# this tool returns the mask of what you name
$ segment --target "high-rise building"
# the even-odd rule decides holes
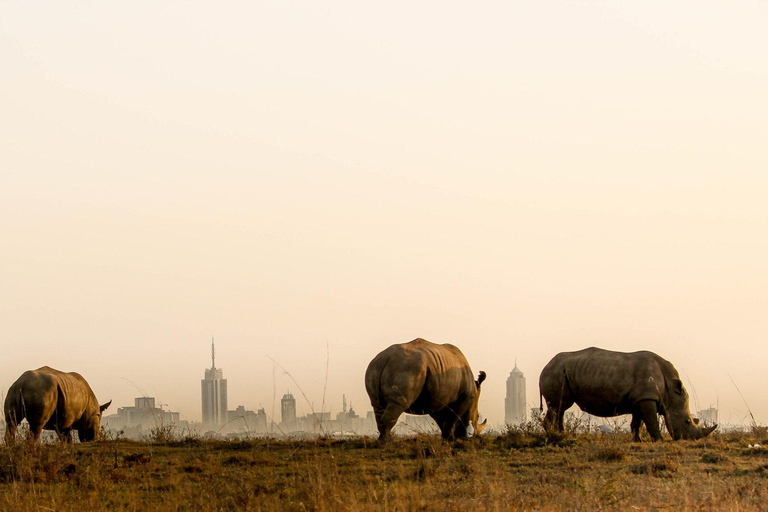
[[[227,380],[223,378],[223,370],[215,367],[215,349],[212,337],[211,355],[212,357],[212,367],[205,370],[205,378],[201,380],[202,400],[202,423],[206,428],[217,429],[225,425],[227,421]]]
[[[515,361],[515,366],[508,378],[506,384],[505,413],[505,423],[514,425],[522,423],[526,421],[526,387],[524,374],[518,368]]]
[[[696,417],[700,420],[706,425],[713,425],[718,423],[718,409],[714,407],[710,407],[707,409],[701,410],[697,412]]]
[[[281,398],[281,419],[282,423],[292,423],[296,421],[296,400],[290,392],[288,392]]]

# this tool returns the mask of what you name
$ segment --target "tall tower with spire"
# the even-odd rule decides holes
[[[227,420],[227,381],[223,377],[223,369],[215,367],[215,349],[214,340],[212,336],[211,351],[212,365],[210,369],[205,369],[205,378],[201,380],[202,402],[202,422],[205,428],[217,430],[225,424]]]
[[[523,372],[519,370],[515,360],[515,365],[508,378],[506,383],[505,414],[505,423],[515,425],[522,423],[526,421],[526,382]]]

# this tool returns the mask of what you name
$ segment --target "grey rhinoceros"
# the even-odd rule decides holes
[[[591,347],[580,351],[559,353],[544,367],[539,380],[540,394],[546,401],[548,409],[544,421],[545,429],[563,431],[563,413],[575,403],[584,411],[595,416],[610,417],[626,414],[632,414],[631,427],[634,441],[640,441],[640,428],[643,421],[654,442],[662,439],[657,415],[664,415],[666,427],[673,439],[698,439],[710,434],[717,426],[700,427],[689,411],[689,398],[677,371],[670,362],[649,351],[641,351],[629,353],[618,352]]]
[[[80,374],[73,372],[67,373],[45,366],[35,370],[26,371],[11,386],[5,399],[4,410],[6,425],[6,443],[11,442],[15,436],[17,427],[25,417],[29,424],[30,432],[34,439],[38,440],[43,429],[56,431],[61,439],[70,440],[70,431],[77,430],[80,441],[91,441],[99,438],[102,412],[110,405],[112,401],[100,406],[88,383]]]
[[[465,357],[457,347],[449,344],[435,344],[420,338],[407,343],[392,345],[377,355],[368,366],[365,376],[366,389],[373,407],[379,433],[379,439],[382,443],[389,440],[391,431],[402,413],[431,416],[439,427],[444,438],[450,440],[467,437],[470,422],[474,429],[474,434],[479,434],[488,422],[478,423],[478,404],[482,383],[486,376],[485,372],[479,372],[478,380],[474,379],[472,371]]]

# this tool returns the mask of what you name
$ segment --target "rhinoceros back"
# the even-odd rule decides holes
[[[433,412],[455,401],[464,394],[474,393],[474,382],[469,364],[458,348],[450,344],[440,345],[419,338],[408,343],[392,345],[376,356],[369,365],[366,375],[366,387],[374,409],[392,401],[402,402],[413,414],[424,414]]]
[[[6,421],[18,422],[25,416],[31,424],[40,424],[49,429],[67,429],[90,409],[99,408],[96,398],[87,382],[78,373],[67,373],[45,366],[38,369],[25,371],[10,388],[5,406]]]
[[[628,412],[632,405],[642,400],[659,400],[664,395],[668,379],[677,377],[677,372],[671,364],[654,353],[646,351],[623,353],[591,347],[580,351],[561,353],[554,357],[541,373],[540,384],[542,394],[553,399],[565,390],[584,411],[600,416],[611,416]]]

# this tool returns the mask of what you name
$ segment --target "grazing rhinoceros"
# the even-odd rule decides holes
[[[595,416],[610,417],[626,414],[632,414],[631,427],[635,441],[640,441],[639,428],[643,422],[654,441],[662,439],[658,418],[659,413],[664,416],[667,428],[673,439],[698,439],[711,433],[717,426],[704,428],[698,426],[698,420],[691,417],[687,393],[677,371],[671,363],[649,351],[626,353],[611,351],[592,347],[580,351],[559,353],[544,367],[539,380],[540,394],[546,400],[548,409],[544,421],[545,428],[563,431],[563,413],[575,403],[584,411]]]
[[[478,424],[478,404],[482,383],[487,375],[481,371],[476,382],[467,360],[458,348],[449,344],[438,345],[422,339],[417,339],[408,343],[392,345],[377,355],[368,366],[365,377],[366,389],[373,407],[381,442],[388,441],[392,429],[403,412],[420,415],[428,414],[435,420],[445,439],[464,438],[468,436],[467,429],[471,421],[476,435],[482,431],[487,421]]]
[[[43,429],[56,431],[61,439],[70,440],[70,430],[77,430],[80,441],[90,441],[99,438],[102,412],[110,405],[112,401],[100,406],[91,388],[82,376],[75,372],[67,373],[45,366],[38,369],[24,372],[10,388],[6,397],[4,407],[6,426],[6,443],[11,442],[21,421],[26,417],[32,436],[38,441]]]

